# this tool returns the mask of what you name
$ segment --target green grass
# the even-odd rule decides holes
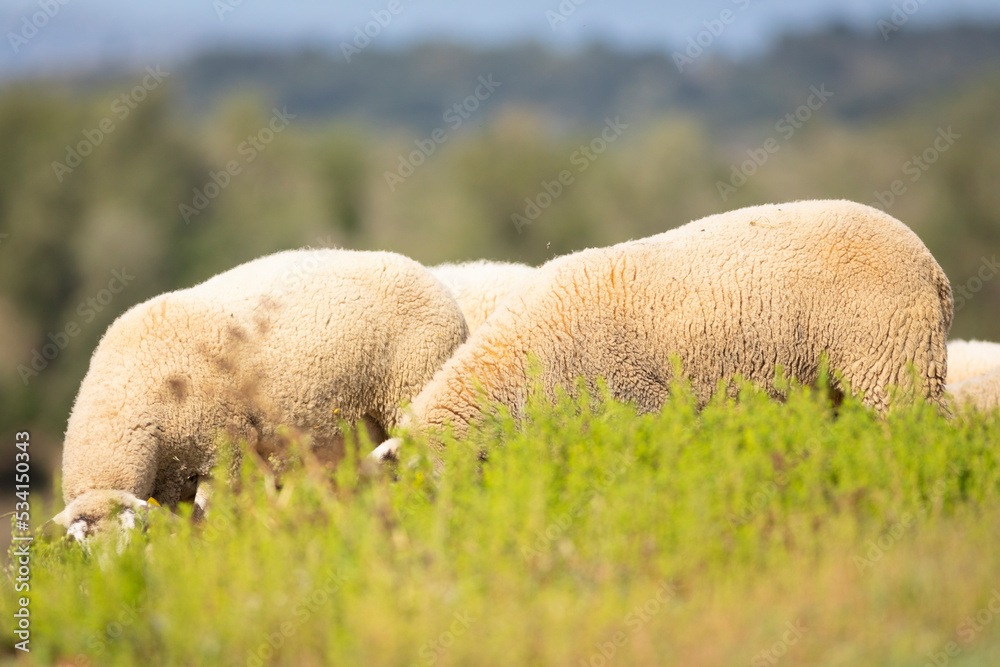
[[[642,415],[614,402],[532,400],[522,428],[499,416],[464,442],[449,442],[438,463],[426,444],[410,441],[394,478],[363,475],[352,456],[332,476],[309,464],[291,467],[276,490],[251,462],[244,466],[240,493],[217,492],[209,521],[201,526],[161,513],[122,550],[111,535],[85,550],[55,537],[36,541],[31,584],[32,652],[20,660],[37,665],[757,665],[1000,665],[1000,603],[1000,416],[968,415],[950,422],[923,404],[900,409],[881,420],[850,400],[835,415],[819,391],[799,388],[782,405],[746,388],[737,402],[719,399],[700,412],[680,393],[660,414]],[[2,580],[4,648],[12,646],[12,574]]]

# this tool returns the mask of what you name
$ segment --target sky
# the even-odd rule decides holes
[[[106,63],[139,65],[185,58],[203,49],[231,45],[279,48],[311,45],[337,50],[367,26],[373,47],[390,49],[441,38],[473,45],[494,46],[532,40],[558,48],[574,48],[597,40],[623,50],[659,49],[670,52],[714,26],[713,49],[736,56],[761,52],[775,36],[791,31],[813,30],[838,21],[875,33],[879,20],[905,19],[907,28],[962,21],[1000,23],[1000,3],[996,0],[707,0],[676,2],[641,0],[395,0],[324,2],[317,0],[4,0],[0,10],[0,76],[94,67]]]

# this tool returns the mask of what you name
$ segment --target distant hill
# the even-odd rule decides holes
[[[480,51],[453,45],[426,45],[399,52],[361,50],[348,61],[342,53],[317,51],[269,52],[220,51],[203,54],[175,68],[170,78],[184,110],[204,111],[234,93],[252,91],[269,104],[286,105],[294,113],[316,118],[345,117],[376,127],[403,126],[428,131],[442,125],[444,112],[476,91],[479,76],[490,76],[500,85],[469,120],[478,122],[502,106],[514,105],[539,111],[559,125],[600,125],[607,116],[619,115],[637,121],[669,111],[697,115],[715,128],[728,129],[781,118],[804,102],[812,85],[833,92],[824,114],[849,123],[879,118],[963,88],[988,73],[1000,70],[1000,27],[963,26],[930,31],[898,30],[885,39],[876,30],[868,35],[844,28],[785,37],[760,58],[736,62],[713,55],[710,48],[691,63],[676,64],[672,53],[627,54],[596,46],[569,55],[551,51],[534,44]],[[116,77],[106,74],[73,82],[78,87],[106,86]]]

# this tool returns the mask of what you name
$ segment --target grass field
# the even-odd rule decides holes
[[[924,405],[901,408],[883,420],[849,400],[834,413],[819,390],[795,389],[784,404],[746,388],[738,401],[718,400],[699,413],[681,391],[660,414],[638,415],[626,405],[587,401],[532,401],[522,428],[498,417],[463,443],[450,442],[437,466],[427,445],[410,441],[393,478],[363,474],[352,456],[331,477],[307,462],[284,473],[279,489],[252,463],[245,464],[240,493],[217,492],[209,520],[200,526],[161,512],[123,548],[113,536],[94,542],[87,551],[53,536],[36,539],[31,566],[31,654],[13,654],[13,571],[2,582],[4,661],[42,665],[620,665],[1000,665],[1000,416],[966,415],[951,422]]]

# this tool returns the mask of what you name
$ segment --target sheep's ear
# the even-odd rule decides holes
[[[129,493],[125,493],[122,503],[122,507],[130,508],[136,510],[140,510],[148,508],[151,504],[146,501],[140,499],[133,494]]]
[[[74,503],[70,503],[66,508],[53,517],[46,523],[53,522],[65,528],[69,528],[72,522],[73,515],[72,508]]]

